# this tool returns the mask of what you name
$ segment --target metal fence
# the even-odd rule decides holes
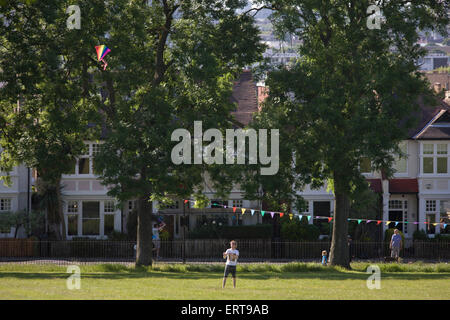
[[[68,241],[38,241],[23,239],[0,239],[0,262],[46,262],[69,263],[75,261],[82,263],[120,262],[131,263],[135,262],[135,242],[127,241],[86,240]],[[268,240],[237,240],[240,257],[239,262],[271,262],[294,261],[320,261],[322,249],[329,252],[330,242],[325,241],[317,242],[301,242],[275,241]],[[214,239],[191,240],[160,241],[160,261],[175,262],[223,262],[222,254],[229,246],[227,241]],[[401,257],[407,259],[423,259],[441,261],[450,260],[450,242],[410,241],[401,251]],[[348,249],[353,260],[368,259],[381,259],[390,255],[389,244],[385,242],[362,242],[354,241]],[[155,258],[156,251],[153,252]]]

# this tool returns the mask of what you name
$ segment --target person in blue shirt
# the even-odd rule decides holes
[[[323,250],[322,253],[322,265],[325,265],[326,267],[327,263],[327,251]]]
[[[402,246],[402,238],[400,234],[398,229],[395,229],[391,239],[390,245],[391,253],[391,257],[397,259],[397,263],[399,260],[399,258],[400,250]]]

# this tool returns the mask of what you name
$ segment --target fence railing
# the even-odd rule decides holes
[[[122,261],[134,262],[135,258],[135,242],[127,241],[86,240],[74,241],[39,241],[23,239],[0,239],[0,262],[36,260],[109,261],[107,262]],[[273,241],[269,239],[262,240],[237,240],[240,253],[240,262],[248,262],[314,260],[320,261],[322,249],[329,252],[331,242],[305,242]],[[223,261],[222,254],[229,246],[227,241],[213,239],[190,240],[160,241],[159,255],[163,261],[204,261],[215,262]],[[401,258],[444,260],[450,260],[450,242],[411,241],[400,252]],[[385,242],[361,242],[355,241],[348,247],[352,259],[382,259],[390,254],[389,244]]]

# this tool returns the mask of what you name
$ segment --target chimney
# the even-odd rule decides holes
[[[437,82],[435,83],[434,84],[434,89],[436,93],[440,93],[442,89],[441,83]]]

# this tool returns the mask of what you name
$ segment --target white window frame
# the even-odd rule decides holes
[[[399,177],[403,177],[408,176],[409,168],[408,160],[409,158],[409,144],[407,140],[405,140],[399,143],[401,144],[404,143],[406,147],[406,158],[401,158],[397,156],[393,157],[395,158],[395,162],[393,166],[393,169],[396,170],[395,166],[396,166],[399,161],[403,161],[403,159],[406,163],[406,168],[404,172],[396,171],[394,174],[394,176]]]
[[[420,151],[419,155],[420,161],[420,176],[426,177],[430,177],[434,176],[439,177],[443,177],[450,176],[450,150],[449,141],[424,141],[420,143]],[[437,158],[447,158],[447,173],[437,173]],[[424,173],[424,158],[433,158],[433,173]],[[438,145],[443,145],[447,145],[447,157],[438,154]],[[425,145],[433,145],[433,154],[424,154],[424,149]]]

